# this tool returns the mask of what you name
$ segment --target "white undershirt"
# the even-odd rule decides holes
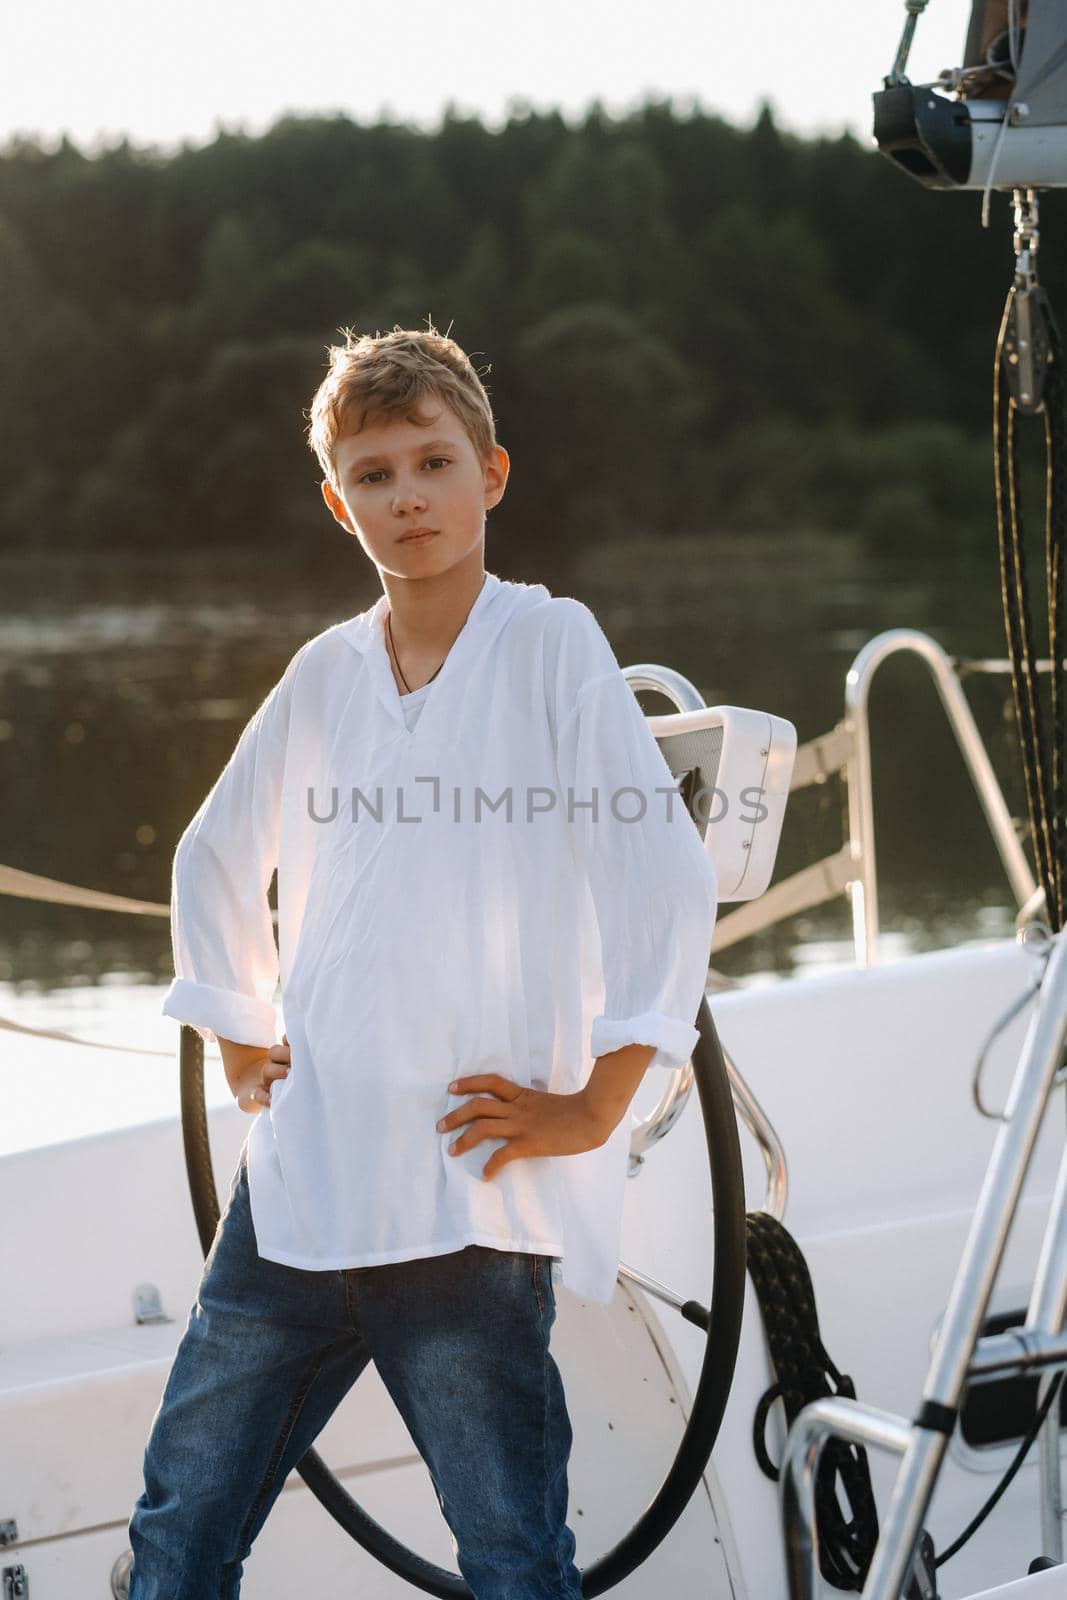
[[[432,686],[432,681],[417,689],[401,695],[400,699],[407,727],[410,732],[418,721],[427,692]]]

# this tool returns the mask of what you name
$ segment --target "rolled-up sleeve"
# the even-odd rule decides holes
[[[172,863],[171,928],[175,977],[163,1001],[162,1013],[194,1027],[208,1041],[220,1036],[241,1043],[268,1046],[276,1040],[275,991],[280,971],[268,890],[277,863],[281,790],[295,659],[247,723],[227,764],[179,840]]]
[[[715,870],[663,755],[597,621],[582,603],[570,600],[572,640],[560,651],[556,685],[557,757],[561,801],[577,863],[587,873],[600,937],[605,998],[603,1011],[592,1023],[590,1050],[595,1058],[633,1042],[656,1047],[650,1064],[676,1069],[688,1060],[699,1037],[695,1021],[705,989],[718,896]]]

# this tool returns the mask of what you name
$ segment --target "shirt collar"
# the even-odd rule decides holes
[[[383,592],[374,605],[342,625],[340,631],[352,647],[359,653],[365,655],[373,649],[385,650],[385,615],[388,608],[388,596]],[[461,636],[477,630],[486,613],[492,610],[501,591],[507,587],[499,577],[487,570],[483,583],[461,631]]]
[[[527,587],[509,583],[486,571],[481,589],[434,682],[436,693],[431,692],[421,718],[420,729],[435,705],[444,686],[454,681],[457,673],[462,680],[464,658],[469,663],[479,646],[496,632],[510,615],[517,592]],[[396,725],[398,731],[407,731],[403,703],[394,678],[385,638],[385,614],[388,607],[388,597],[383,593],[372,607],[341,627],[342,634],[362,657],[377,699],[387,715]]]

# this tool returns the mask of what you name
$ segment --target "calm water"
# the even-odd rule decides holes
[[[165,903],[174,843],[224,764],[245,721],[304,639],[371,604],[381,589],[361,550],[345,541],[289,563],[276,551],[266,560],[162,558],[0,562],[0,863],[88,887]],[[953,655],[1004,655],[994,540],[984,532],[966,563],[939,553],[875,559],[847,541],[804,536],[619,544],[582,553],[565,572],[522,566],[497,530],[486,551],[490,570],[576,595],[595,610],[623,666],[640,661],[672,665],[694,681],[708,701],[768,708],[796,723],[800,743],[830,729],[842,716],[845,672],[860,645],[883,629],[904,625],[927,630]],[[872,694],[873,752],[885,958],[980,937],[1010,935],[1015,905],[932,684],[918,661],[895,661],[884,668]],[[172,969],[167,920],[44,905],[0,896],[0,1016],[167,1049],[175,1036],[167,1019],[152,1020]],[[722,971],[753,982],[851,960],[851,914],[843,898],[717,956]],[[836,780],[791,799],[775,880],[837,849],[844,839],[845,791]],[[1025,812],[1007,678],[968,680],[968,694],[1014,814]],[[138,1105],[137,1117],[168,1113],[174,1076],[164,1059],[157,1079],[167,1094]],[[35,1118],[22,1118],[0,1149],[40,1142]],[[88,1056],[119,1071],[120,1057],[73,1049],[82,1073]],[[16,1036],[9,1035],[8,1064],[26,1058]],[[646,696],[646,710],[667,709]]]

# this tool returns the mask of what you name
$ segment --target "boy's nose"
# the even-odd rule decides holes
[[[426,505],[426,497],[420,490],[413,488],[406,490],[398,487],[394,493],[393,502],[393,508],[394,514],[403,514],[415,509],[424,509]]]

